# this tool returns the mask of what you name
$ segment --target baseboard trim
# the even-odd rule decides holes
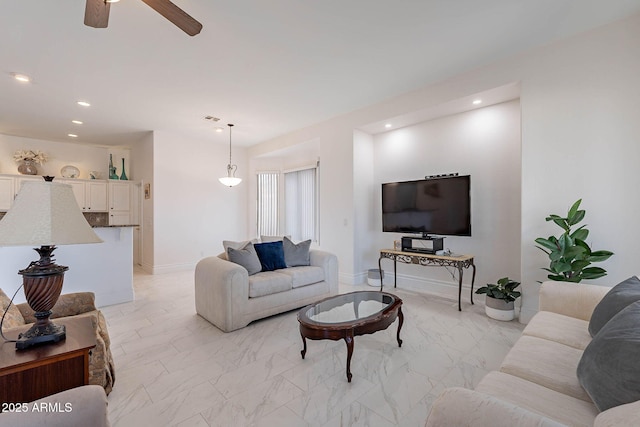
[[[367,273],[349,274],[343,273],[339,273],[339,282],[344,284],[351,285],[357,285],[364,284],[366,281]]]
[[[450,298],[457,299],[458,295],[458,283],[454,282],[430,279],[418,276],[401,274],[397,274],[397,286],[405,289],[422,293],[431,293]],[[392,272],[385,271],[384,288],[393,288],[394,276]],[[463,283],[462,288],[462,296],[464,302],[465,296],[469,300],[470,284]]]

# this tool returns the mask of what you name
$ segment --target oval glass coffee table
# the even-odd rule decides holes
[[[306,339],[317,340],[325,339],[334,340],[344,339],[347,346],[347,353],[346,374],[348,382],[351,382],[350,362],[353,353],[354,337],[359,335],[370,334],[387,328],[398,318],[397,342],[401,347],[400,331],[403,323],[402,300],[393,294],[376,291],[359,291],[327,298],[305,307],[299,311],[298,318],[303,345],[301,353],[303,360],[307,349]]]

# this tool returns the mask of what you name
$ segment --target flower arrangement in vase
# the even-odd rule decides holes
[[[14,161],[19,162],[18,171],[19,173],[27,175],[37,175],[38,171],[36,165],[41,165],[45,163],[48,159],[47,154],[39,150],[17,150],[14,154]]]

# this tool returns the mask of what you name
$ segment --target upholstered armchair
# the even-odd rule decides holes
[[[89,384],[103,387],[107,395],[111,392],[115,379],[115,374],[113,358],[110,349],[110,341],[104,316],[95,306],[95,295],[91,292],[80,292],[61,295],[52,310],[51,319],[75,316],[87,317],[91,319],[96,335],[96,347],[91,352],[89,366]],[[25,329],[26,325],[35,322],[34,311],[25,303],[10,306],[3,324],[3,332],[16,328]],[[9,299],[0,288],[0,315],[5,312]]]

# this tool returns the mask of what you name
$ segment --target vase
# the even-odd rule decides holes
[[[487,296],[485,302],[485,311],[488,317],[496,320],[505,321],[510,321],[514,319],[515,316],[514,301],[508,302],[504,300],[494,298]]]
[[[113,165],[112,154],[110,154],[109,167],[109,179],[115,179],[115,180],[119,179],[118,175],[116,173],[116,169]]]
[[[126,159],[122,158],[122,172],[120,176],[120,180],[128,180],[128,178],[125,171],[125,160]]]
[[[18,171],[20,174],[29,175],[37,175],[38,171],[37,170],[36,163],[32,160],[30,160],[24,159],[18,167]]]

